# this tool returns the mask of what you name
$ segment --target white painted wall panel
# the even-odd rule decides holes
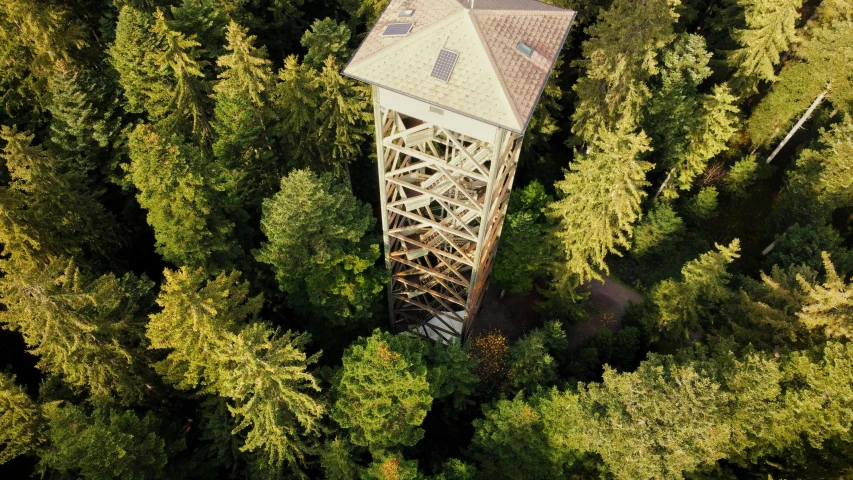
[[[456,132],[464,134],[489,143],[493,143],[497,131],[497,127],[475,119],[444,109],[439,109],[427,103],[380,87],[379,92],[379,102],[382,107],[431,123],[436,124]],[[435,110],[438,109],[442,114]]]

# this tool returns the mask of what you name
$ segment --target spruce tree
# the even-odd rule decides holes
[[[117,140],[119,124],[114,112],[114,105],[107,101],[90,73],[69,68],[64,70],[57,70],[51,77],[49,83],[51,97],[47,108],[51,115],[48,148],[61,164],[59,172],[70,172],[83,179],[86,185],[92,185],[101,173],[102,165],[107,162],[106,150]]]
[[[122,103],[125,111],[136,113],[154,110],[153,105],[157,103],[167,103],[163,90],[156,88],[161,81],[161,75],[153,53],[162,49],[162,40],[152,31],[153,19],[149,13],[129,5],[124,5],[119,12],[114,41],[108,49],[110,63],[118,74],[118,82],[122,88],[126,101]]]
[[[495,257],[495,262],[491,276],[497,283],[515,293],[529,293],[533,288],[533,282],[536,277],[544,273],[547,263],[545,228],[542,220],[544,208],[553,200],[545,193],[544,186],[536,180],[523,189],[513,191],[501,235],[501,241]]]
[[[43,440],[43,429],[44,423],[39,405],[34,402],[20,385],[15,383],[15,376],[0,372],[0,466],[20,455],[31,453]]]
[[[198,148],[184,142],[180,136],[163,137],[150,126],[139,124],[130,135],[128,144],[130,164],[126,166],[130,180],[137,189],[137,199],[142,207],[147,210],[147,219],[154,231],[157,251],[167,260],[177,265],[204,266],[212,269],[226,267],[241,255],[241,248],[235,242],[234,224],[228,213],[238,210],[226,195],[218,191],[221,172],[213,165],[206,161]]]
[[[745,28],[735,30],[733,36],[740,48],[727,53],[727,61],[730,66],[736,69],[733,79],[736,89],[742,96],[756,92],[756,84],[761,80],[773,81],[777,78],[773,70],[780,60],[780,54],[789,50],[790,46],[798,41],[795,24],[799,16],[798,11],[802,4],[802,0],[738,0],[738,6],[743,9],[745,20]]]
[[[823,329],[826,336],[831,337],[853,338],[853,284],[847,282],[837,274],[828,254],[824,252],[823,256],[826,279],[822,284],[814,284],[799,276],[798,280],[804,293],[803,306],[801,311],[797,313],[799,318],[808,329]]]
[[[304,33],[300,42],[307,51],[302,63],[317,69],[321,69],[329,56],[332,56],[337,64],[343,64],[348,60],[351,54],[348,44],[351,36],[350,30],[346,24],[337,22],[327,17],[321,20],[315,20],[310,29]]]
[[[587,29],[590,39],[583,44],[583,73],[573,88],[578,96],[578,103],[574,114],[572,132],[586,142],[592,141],[601,134],[601,130],[614,131],[621,129],[633,130],[640,119],[640,109],[650,94],[646,82],[658,69],[656,57],[659,50],[674,39],[673,24],[676,16],[672,9],[672,4],[663,0],[655,0],[638,3],[625,0],[615,0],[608,10],[601,12],[598,22]]]
[[[248,36],[247,30],[232,22],[227,25],[227,53],[217,58],[217,65],[223,69],[218,83],[213,87],[215,103],[213,127],[217,135],[213,148],[214,155],[221,164],[235,172],[236,184],[228,188],[254,206],[259,207],[262,198],[273,193],[279,179],[278,173],[279,169],[277,157],[273,151],[268,129],[275,118],[269,104],[269,88],[272,84],[272,72],[264,49],[255,47],[255,36]]]
[[[25,269],[33,267],[38,260],[64,255],[77,257],[84,262],[97,255],[106,255],[117,242],[117,227],[114,220],[94,198],[91,193],[80,189],[83,180],[72,172],[62,173],[58,170],[59,163],[40,146],[31,145],[34,136],[3,126],[0,135],[6,144],[1,155],[12,179],[7,186],[0,186],[0,242],[15,268]]]
[[[140,278],[130,274],[120,277],[109,274],[97,277],[80,270],[72,261],[56,257],[27,269],[8,269],[0,282],[0,290],[5,308],[0,314],[0,322],[5,328],[21,332],[30,351],[39,357],[38,367],[46,372],[59,375],[70,385],[88,390],[93,397],[107,398],[114,396],[124,403],[138,402],[148,395],[145,383],[152,384],[145,362],[146,356],[140,348],[143,341],[144,315],[152,303],[151,292],[153,283],[144,277]]]
[[[554,239],[566,262],[555,267],[561,282],[565,282],[571,288],[590,279],[599,278],[599,271],[608,271],[604,260],[607,254],[618,252],[618,247],[629,248],[633,223],[641,216],[640,203],[645,194],[641,189],[648,184],[644,177],[652,165],[638,157],[649,149],[649,139],[645,134],[613,133],[602,130],[586,154],[578,154],[564,180],[557,182],[555,186],[562,197],[547,207],[546,216],[555,223]]]
[[[228,410],[235,419],[234,434],[242,433],[244,440],[241,450],[259,453],[264,464],[274,470],[288,464],[294,468],[314,451],[323,408],[309,393],[320,389],[313,376],[307,372],[307,366],[317,360],[317,356],[308,357],[303,351],[309,339],[306,334],[282,333],[256,320],[263,301],[260,297],[249,297],[248,284],[239,281],[239,273],[221,274],[208,281],[201,270],[182,269],[178,271],[164,271],[165,281],[157,301],[163,310],[151,316],[147,328],[150,348],[168,350],[165,359],[155,364],[155,368],[169,382],[181,389],[216,395],[229,400]]]
[[[378,246],[369,234],[375,221],[370,212],[370,207],[358,201],[347,188],[326,175],[321,177],[307,170],[297,170],[282,179],[280,192],[264,201],[261,228],[268,240],[254,253],[257,260],[272,266],[281,290],[289,294],[288,301],[297,308],[308,313],[313,313],[336,324],[340,324],[366,317],[370,312],[370,306],[384,285],[383,275],[374,264],[379,255]]]
[[[162,12],[158,10],[155,14],[155,22],[151,30],[157,36],[162,47],[161,51],[153,52],[159,71],[166,81],[159,84],[162,93],[171,92],[171,97],[168,103],[149,110],[149,114],[161,130],[168,132],[178,132],[196,135],[203,145],[211,140],[212,132],[207,112],[208,102],[208,94],[205,83],[203,70],[206,64],[200,57],[198,49],[200,45],[192,34],[188,37],[176,30],[165,18]]]
[[[334,380],[332,394],[335,401],[330,415],[348,434],[353,444],[369,448],[375,456],[384,451],[398,447],[415,445],[424,436],[424,431],[420,426],[432,404],[427,368],[423,358],[426,351],[426,345],[420,339],[375,330],[370,337],[360,338],[344,352],[343,366]]]
[[[151,411],[141,416],[130,410],[122,411],[106,407],[98,408],[90,415],[81,407],[66,403],[54,402],[43,407],[47,421],[46,444],[39,452],[39,463],[36,468],[41,475],[52,472],[84,479],[103,480],[118,478],[140,480],[163,478],[168,460],[166,442],[157,434],[161,424]]]
[[[730,300],[732,294],[728,287],[731,276],[725,268],[738,256],[739,242],[736,238],[729,246],[716,245],[718,251],[702,254],[698,259],[687,262],[681,270],[682,280],[667,279],[655,286],[652,292],[652,300],[657,308],[653,324],[647,326],[653,335],[658,335],[662,332],[674,339],[689,338],[691,333],[700,332],[709,327],[721,304]]]

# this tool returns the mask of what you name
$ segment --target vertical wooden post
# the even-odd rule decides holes
[[[374,113],[375,135],[377,155],[378,182],[380,194],[380,215],[382,224],[383,236],[383,249],[385,266],[389,275],[387,283],[388,292],[389,324],[392,331],[394,330],[394,313],[393,282],[391,276],[392,268],[390,254],[390,243],[387,204],[387,183],[385,177],[385,165],[383,139],[384,135],[383,128],[384,128],[379,95],[379,90],[376,86],[372,86],[373,106]]]

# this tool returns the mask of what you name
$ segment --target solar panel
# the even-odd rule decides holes
[[[382,36],[403,36],[408,35],[413,26],[413,23],[392,23],[387,25],[385,29],[382,34]]]
[[[430,76],[446,83],[449,79],[458,57],[458,53],[445,49],[441,49],[432,70]]]

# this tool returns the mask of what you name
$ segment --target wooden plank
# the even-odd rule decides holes
[[[453,133],[439,126],[439,130],[444,133],[454,146],[457,150],[461,151],[466,158],[474,164],[477,168],[483,175],[487,176],[489,175],[489,171],[475,159],[471,154],[458,140]]]
[[[393,183],[402,187],[404,187],[425,195],[435,198],[437,200],[442,200],[462,208],[468,209],[478,213],[482,213],[482,207],[475,204],[473,205],[444,196],[430,190],[425,189],[394,177],[386,173],[386,181]]]

